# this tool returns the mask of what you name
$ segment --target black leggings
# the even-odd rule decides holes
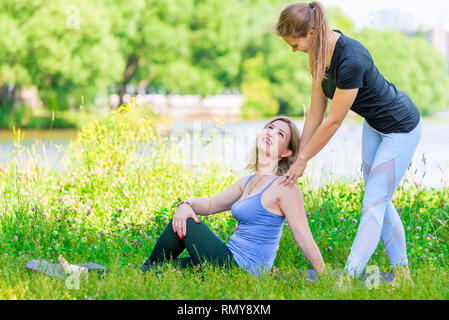
[[[207,225],[202,222],[197,224],[191,217],[186,222],[186,236],[181,239],[173,232],[172,219],[168,224],[158,239],[149,257],[142,266],[139,267],[143,272],[165,263],[171,261],[181,268],[196,266],[201,266],[206,262],[216,266],[225,267],[229,267],[238,266],[233,257],[232,253],[228,248],[212,231]],[[177,258],[186,248],[190,256],[183,258]]]

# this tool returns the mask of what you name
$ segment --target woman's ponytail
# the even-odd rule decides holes
[[[314,27],[313,25],[314,32],[311,43],[309,63],[309,69],[311,70],[312,76],[314,82],[320,82],[325,79],[325,75],[326,69],[330,63],[329,58],[330,60],[331,43],[329,36],[329,30],[328,21],[323,6],[319,2],[315,1],[310,4],[310,9],[314,17]]]
[[[289,36],[297,38],[302,37],[306,37],[309,30],[313,29],[314,31],[311,42],[311,46],[309,52],[309,69],[314,83],[319,83],[325,79],[326,68],[330,65],[331,43],[328,21],[326,16],[324,8],[321,3],[317,1],[309,3],[297,3],[290,5],[283,10],[275,27],[275,33],[279,36]]]

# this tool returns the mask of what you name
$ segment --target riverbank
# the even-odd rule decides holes
[[[32,108],[21,106],[12,114],[0,118],[0,142],[3,137],[7,136],[8,132],[12,132],[13,127],[18,128],[31,133],[31,138],[33,133],[38,135],[42,133],[55,131],[60,133],[65,130],[69,131],[74,131],[79,130],[88,124],[96,121],[99,122],[103,120],[108,116],[110,110],[108,107],[99,109],[94,112],[85,111],[82,107],[80,110],[54,111],[36,107]],[[158,124],[161,132],[166,132],[170,130],[172,119],[167,116],[160,115]]]
[[[182,156],[177,158],[179,162],[192,163],[203,165],[209,161],[232,168],[238,172],[242,172],[248,160],[249,151],[257,133],[268,120],[236,121],[226,121],[217,119],[174,121],[167,124],[156,120],[154,125],[157,132],[167,138],[166,142],[167,146],[172,143],[171,138],[183,145],[180,151]],[[361,138],[363,121],[357,117],[346,120],[327,146],[311,162],[306,171],[315,187],[328,183],[332,180],[341,180],[348,181],[361,178]],[[423,124],[423,136],[403,183],[417,183],[427,187],[440,187],[449,186],[449,127],[443,119],[425,118]],[[55,129],[46,131],[25,130],[23,145],[30,149],[38,141],[35,151],[36,158],[46,156],[51,167],[60,168],[62,164],[62,156],[71,141],[77,137],[78,130],[64,130]],[[12,131],[0,131],[0,166],[6,166],[6,158],[15,148],[13,141],[13,135]],[[302,131],[303,119],[297,118],[293,120]],[[24,162],[29,158],[28,154],[23,154]]]

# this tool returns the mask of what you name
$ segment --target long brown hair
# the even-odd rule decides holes
[[[283,116],[279,116],[270,120],[264,127],[264,129],[273,123],[279,120],[284,121],[289,126],[291,135],[290,136],[290,140],[288,145],[288,149],[292,151],[292,154],[288,157],[283,158],[278,162],[278,166],[276,170],[276,175],[281,176],[287,173],[291,166],[295,161],[298,154],[300,143],[300,131],[296,125],[289,117]],[[250,155],[250,159],[249,163],[246,168],[248,170],[251,172],[257,172],[258,164],[258,154],[257,141],[255,146]]]
[[[326,68],[330,65],[330,57],[332,49],[328,22],[324,8],[321,3],[317,1],[309,3],[297,3],[287,6],[281,13],[278,22],[274,25],[275,34],[282,37],[287,36],[298,38],[306,37],[309,30],[314,28],[314,31],[311,42],[311,47],[309,53],[309,70],[312,75],[313,82],[318,83],[325,79]]]

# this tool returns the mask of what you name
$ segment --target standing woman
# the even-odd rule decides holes
[[[322,150],[341,125],[350,109],[364,118],[362,141],[362,158],[365,187],[360,224],[345,267],[346,274],[351,277],[359,277],[376,248],[380,237],[383,242],[396,277],[410,279],[406,247],[404,227],[391,200],[392,196],[408,167],[421,137],[421,116],[416,106],[408,96],[389,82],[379,73],[368,50],[357,41],[336,30],[330,30],[323,6],[318,1],[310,3],[297,3],[290,5],[283,10],[275,27],[275,33],[291,46],[293,52],[299,51],[307,53],[312,80],[311,107],[305,121],[298,157],[285,176],[281,178],[279,183],[284,185],[293,184],[302,176],[309,160]],[[329,109],[328,117],[324,120],[328,99],[332,99]]]

